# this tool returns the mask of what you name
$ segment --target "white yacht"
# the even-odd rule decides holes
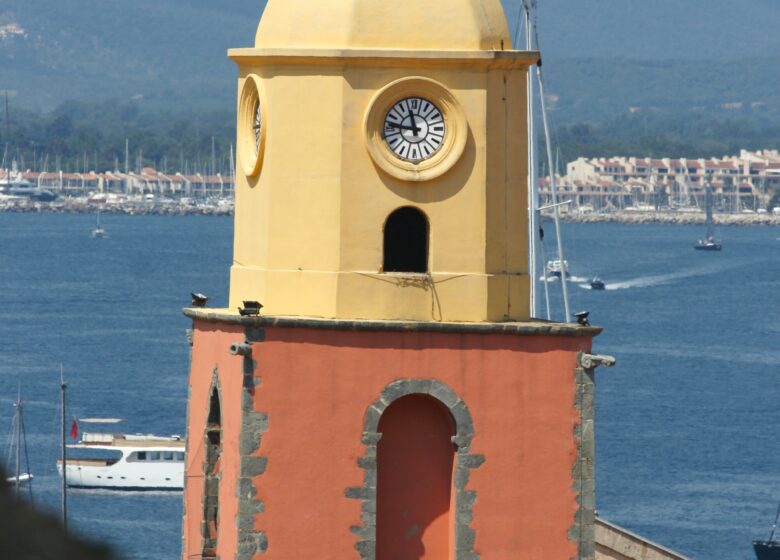
[[[164,437],[152,435],[141,435],[98,433],[84,433],[80,443],[66,446],[73,452],[68,454],[66,464],[67,486],[78,488],[99,488],[121,490],[183,490],[185,447],[185,440],[178,436]],[[57,470],[62,476],[62,460],[57,460]]]

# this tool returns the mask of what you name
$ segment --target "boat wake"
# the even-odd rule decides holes
[[[567,279],[568,283],[573,283],[575,284],[583,282],[589,282],[591,278],[570,275]],[[549,283],[559,282],[560,278],[556,276],[547,276],[546,281]],[[545,282],[545,278],[544,276],[540,276],[539,279],[540,282]]]
[[[672,283],[689,278],[709,275],[729,267],[710,267],[690,269],[680,271],[672,273],[648,276],[616,282],[605,282],[605,290],[616,290],[652,287]],[[580,288],[590,290],[592,290],[589,279],[579,279],[574,283],[578,283]]]

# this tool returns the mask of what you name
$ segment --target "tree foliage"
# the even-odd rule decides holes
[[[7,166],[14,159],[21,168],[57,170],[76,172],[124,170],[127,156],[128,170],[135,170],[150,166],[166,171],[199,172],[204,173],[219,172],[226,174],[230,171],[229,160],[230,147],[235,138],[235,116],[230,110],[200,111],[193,109],[180,109],[175,113],[141,108],[134,102],[121,103],[112,100],[99,103],[69,101],[60,105],[51,113],[14,112],[7,125],[0,126],[0,153],[4,153]],[[212,144],[214,157],[212,169]]]
[[[235,113],[228,109],[207,111],[184,107],[166,111],[146,106],[139,102],[119,102],[111,100],[98,103],[67,101],[46,114],[20,110],[12,113],[8,123],[0,124],[0,154],[6,153],[6,165],[15,159],[22,168],[72,171],[76,172],[124,170],[127,144],[129,171],[152,166],[167,172],[230,173],[229,156],[231,146],[235,141]],[[780,149],[780,121],[763,119],[763,112],[748,110],[718,113],[655,109],[623,114],[610,119],[572,120],[558,124],[553,130],[553,144],[556,148],[555,158],[561,165],[578,157],[621,156],[654,157],[719,157],[738,154],[741,149]],[[546,159],[542,156],[540,167],[544,172]],[[214,165],[212,170],[212,138],[213,142]]]

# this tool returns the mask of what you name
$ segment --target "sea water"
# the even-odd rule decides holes
[[[565,256],[573,276],[569,288],[572,312],[588,310],[592,322],[606,329],[594,342],[594,351],[617,356],[617,366],[597,369],[597,505],[600,516],[696,559],[750,560],[752,538],[766,538],[780,495],[780,318],[780,231],[776,228],[727,228],[719,232],[725,248],[719,254],[692,250],[702,231],[694,226],[564,225]],[[196,290],[211,296],[209,306],[226,306],[232,249],[232,219],[221,217],[100,216],[108,238],[91,239],[94,218],[86,215],[0,214],[0,426],[11,426],[14,399],[21,384],[36,506],[58,514],[60,481],[54,466],[59,453],[60,365],[68,385],[68,418],[115,417],[126,419],[116,430],[164,435],[185,434],[188,352],[185,332],[191,322],[180,313]],[[77,490],[69,492],[69,523],[78,535],[108,543],[125,559],[164,560],[179,558],[181,546],[181,493],[129,493]],[[552,317],[563,319],[560,282],[548,282]],[[597,273],[606,283],[606,291],[589,290],[588,280]],[[541,282],[539,316],[547,315]],[[554,244],[547,236],[547,258],[553,257]]]

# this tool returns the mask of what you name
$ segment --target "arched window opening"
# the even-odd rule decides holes
[[[428,271],[429,224],[425,215],[418,209],[411,207],[404,207],[396,210],[389,216],[385,224],[384,233],[384,254],[383,271],[388,272],[399,272],[424,273]]]
[[[219,509],[219,485],[221,468],[220,461],[222,448],[221,441],[221,423],[222,425],[220,398],[217,387],[214,387],[211,394],[204,439],[205,449],[204,479],[205,483],[203,504],[204,508],[203,527],[203,544],[202,559],[211,559],[217,557],[217,549]]]
[[[215,386],[211,395],[210,402],[208,419],[207,421],[209,425],[218,427],[221,426],[221,412],[219,394]]]
[[[452,558],[454,545],[451,541],[456,513],[453,505],[452,486],[455,450],[450,438],[455,434],[455,423],[449,411],[441,402],[427,395],[414,394],[398,399],[383,413],[379,423],[379,430],[382,435],[377,447],[377,495],[376,560],[408,559],[445,560]]]

